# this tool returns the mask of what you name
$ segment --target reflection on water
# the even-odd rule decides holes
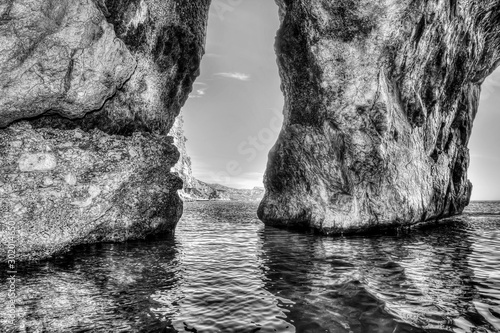
[[[16,284],[18,321],[14,328],[0,324],[0,332],[314,332],[499,332],[500,326],[500,203],[473,203],[465,215],[451,222],[400,234],[366,237],[330,238],[292,232],[263,226],[255,216],[256,204],[217,202],[186,203],[186,210],[175,235],[167,239],[123,244],[107,244],[75,248],[71,254],[37,266],[24,267]],[[0,299],[7,300],[7,286],[4,282],[0,288]],[[5,282],[5,270],[2,266],[0,276]],[[6,308],[2,302],[0,313]]]

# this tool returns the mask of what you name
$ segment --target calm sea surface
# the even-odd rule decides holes
[[[1,332],[278,332],[500,332],[500,202],[473,202],[465,215],[450,222],[431,227],[415,229],[403,234],[342,238],[330,238],[281,230],[264,226],[256,217],[257,204],[226,202],[185,203],[185,212],[175,235],[165,240],[79,247],[70,254],[42,264],[24,268],[16,285],[18,302],[18,324],[13,328],[0,324]],[[1,268],[0,317],[4,311],[7,292],[5,269]]]

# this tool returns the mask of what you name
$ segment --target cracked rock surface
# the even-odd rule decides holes
[[[285,100],[283,129],[276,144],[270,152],[265,179],[266,194],[259,208],[259,217],[268,225],[308,228],[332,234],[405,225],[459,214],[468,203],[472,187],[467,178],[469,155],[467,145],[478,106],[481,82],[500,64],[500,0],[409,1],[327,0],[310,1],[278,0],[281,23],[276,42],[276,49]]]
[[[183,187],[180,178],[170,171],[180,157],[168,134],[199,73],[199,65],[204,49],[209,0],[191,1],[167,0],[8,0],[0,2],[0,157],[0,258],[6,258],[8,246],[14,242],[18,261],[46,258],[79,244],[137,239],[143,239],[149,235],[173,232],[182,212],[182,203],[176,191]],[[15,230],[7,227],[15,224]]]
[[[154,134],[136,133],[131,138],[109,135],[97,129],[87,133],[81,130],[67,131],[47,128],[35,129],[27,122],[20,122],[0,132],[0,152],[2,159],[0,166],[0,208],[3,220],[15,225],[15,241],[18,261],[44,258],[78,244],[105,241],[120,241],[143,238],[151,234],[172,232],[182,213],[182,203],[177,194],[182,185],[181,179],[169,172],[179,155],[172,143],[172,138]],[[9,230],[0,230],[0,258],[5,259]]]

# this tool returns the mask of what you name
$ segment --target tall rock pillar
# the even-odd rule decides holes
[[[325,233],[338,233],[409,224],[460,214],[469,201],[472,187],[466,176],[469,160],[467,145],[478,106],[481,83],[500,63],[500,0],[401,1],[385,0],[317,0],[313,1],[279,0],[281,24],[276,41],[276,49],[285,100],[283,129],[276,144],[270,152],[265,179],[266,194],[259,208],[259,217],[268,225],[312,228]]]

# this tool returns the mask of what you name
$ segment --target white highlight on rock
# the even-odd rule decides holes
[[[90,193],[91,198],[94,198],[98,196],[101,192],[100,188],[98,186],[94,185],[90,185],[88,191],[89,195]]]
[[[148,16],[148,7],[145,1],[141,1],[140,4],[140,6],[135,15],[130,22],[134,27],[135,28],[140,24],[145,22]]]
[[[52,154],[48,153],[36,153],[32,154],[26,153],[19,158],[18,165],[21,172],[27,172],[40,171],[38,172],[49,171],[55,169],[57,165],[56,157]]]
[[[90,197],[84,200],[78,201],[74,201],[70,203],[71,205],[76,206],[80,208],[84,208],[90,206],[92,203],[92,198]]]
[[[54,182],[52,178],[48,177],[44,177],[43,181],[43,185],[46,186],[50,186],[54,184]]]
[[[72,186],[76,185],[77,181],[76,176],[74,174],[68,173],[65,177],[64,179],[67,184]]]

